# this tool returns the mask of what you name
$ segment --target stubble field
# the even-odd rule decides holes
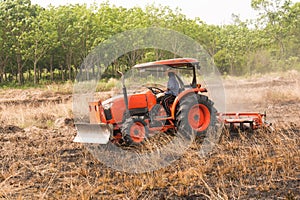
[[[86,149],[84,145],[71,142],[76,134],[72,119],[72,96],[64,86],[53,85],[45,89],[30,89],[26,90],[10,89],[0,90],[0,199],[300,199],[300,139],[300,73],[293,71],[281,75],[275,74],[245,78],[228,78],[224,80],[226,92],[227,111],[252,111],[267,112],[268,121],[273,122],[274,132],[263,130],[257,131],[252,134],[246,133],[231,134],[225,131],[221,137],[220,141],[209,155],[203,158],[198,157],[198,149],[202,146],[199,141],[193,143],[182,157],[168,167],[152,172],[136,174],[115,171],[100,162]]]

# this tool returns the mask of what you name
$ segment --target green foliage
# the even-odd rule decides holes
[[[64,6],[42,8],[37,5],[32,5],[30,0],[0,0],[0,83],[10,85],[34,84],[74,80],[84,59],[96,46],[118,33],[132,29],[150,27],[162,27],[175,30],[192,38],[201,44],[212,58],[222,74],[239,75],[266,72],[272,70],[278,70],[299,69],[300,56],[300,3],[293,4],[290,0],[251,0],[251,6],[260,13],[258,19],[251,21],[241,21],[238,16],[233,15],[233,23],[225,26],[208,25],[199,18],[191,19],[182,14],[180,9],[173,10],[168,7],[150,5],[144,8],[135,7],[129,9],[110,5],[109,3],[95,4],[91,6],[77,4]],[[139,49],[122,56],[108,67],[105,77],[108,78],[117,76],[116,70],[126,71],[136,63],[147,62],[160,59],[174,58],[174,54],[160,49]]]
[[[101,92],[105,91],[109,91],[116,87],[118,83],[118,80],[116,79],[111,78],[107,80],[105,79],[101,80],[97,85],[96,88],[96,92],[102,91]]]

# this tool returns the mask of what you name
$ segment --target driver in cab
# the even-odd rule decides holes
[[[167,85],[167,88],[165,92],[157,94],[157,103],[159,103],[161,102],[166,112],[167,116],[171,116],[171,112],[169,106],[175,99],[179,92],[179,85],[176,79],[175,72],[173,71],[167,71],[168,77],[169,77]]]

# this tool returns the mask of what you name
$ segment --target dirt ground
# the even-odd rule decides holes
[[[0,90],[0,199],[300,199],[300,139],[300,76],[298,72],[293,71],[280,75],[259,76],[248,78],[237,78],[229,77],[224,80],[227,107],[227,111],[251,111],[266,112],[268,121],[272,123],[274,128],[273,132],[262,130],[250,134],[246,133],[240,133],[235,135],[225,132],[211,154],[203,158],[199,157],[197,153],[201,145],[199,141],[194,142],[184,155],[167,167],[156,171],[139,174],[134,174],[116,171],[106,166],[99,161],[88,151],[84,145],[71,142],[76,134],[72,118],[72,95],[66,92],[53,91],[53,89]]]

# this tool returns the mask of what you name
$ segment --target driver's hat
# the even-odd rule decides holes
[[[168,68],[165,72],[168,76],[170,72],[171,73],[176,74],[176,70],[175,70],[172,68]]]

